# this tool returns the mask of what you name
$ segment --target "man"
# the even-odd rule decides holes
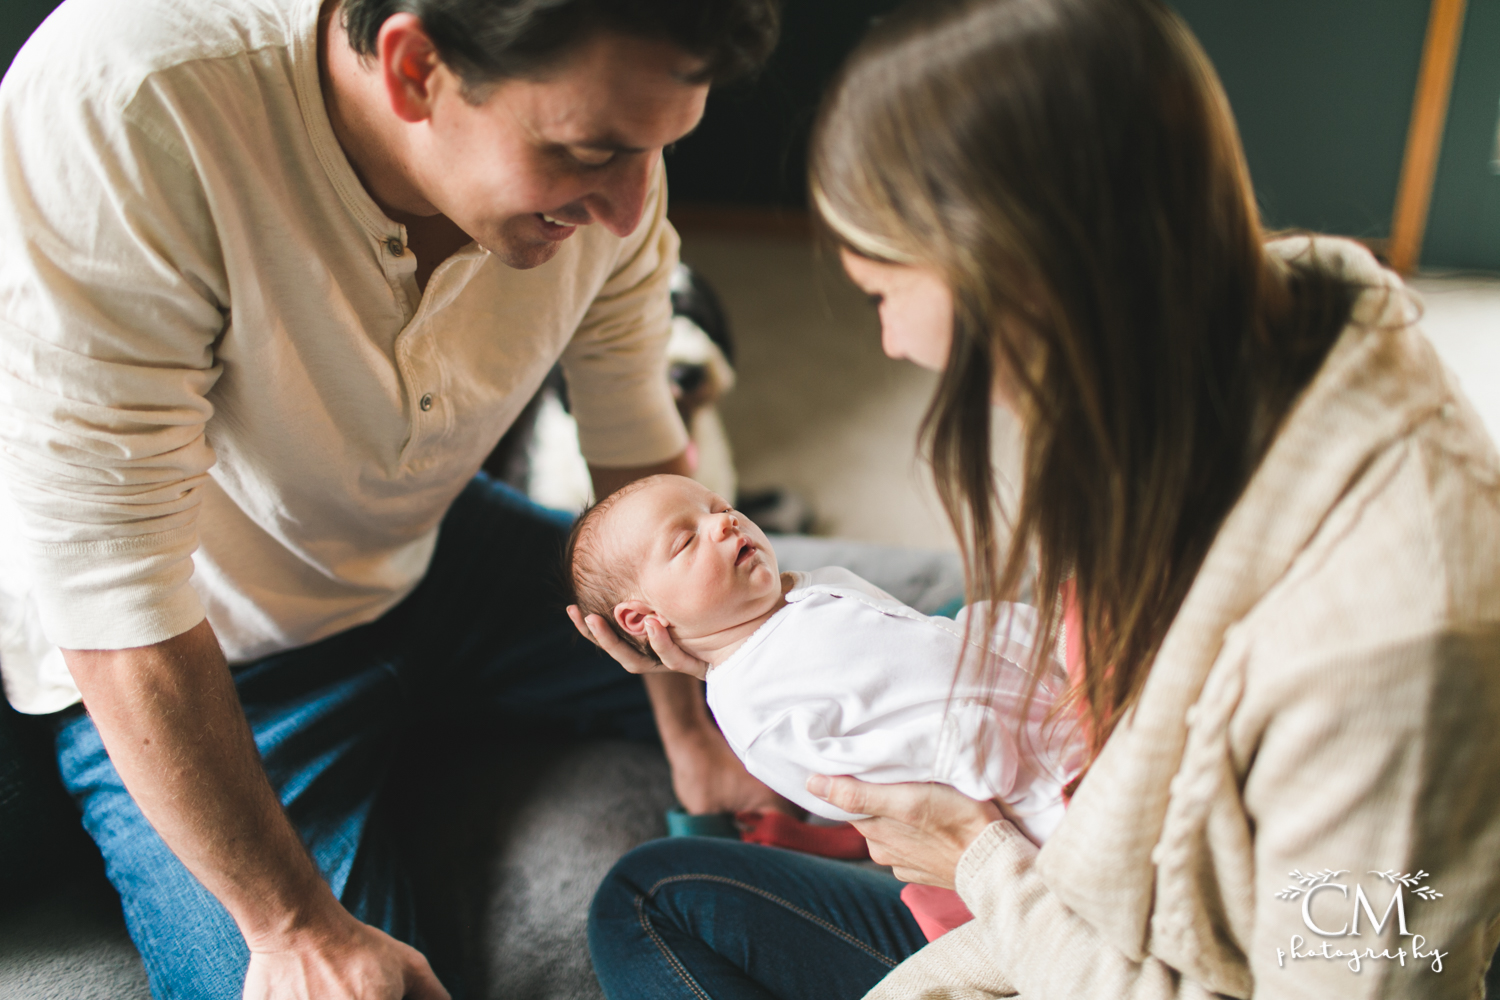
[[[5,481],[0,578],[0,657],[8,697],[22,712],[56,713],[60,767],[103,854],[157,997],[447,997],[419,950],[408,881],[377,806],[395,735],[421,716],[502,730],[523,721],[564,732],[648,732],[653,711],[683,803],[696,811],[764,805],[771,796],[734,762],[686,678],[650,677],[646,688],[576,640],[550,581],[565,523],[473,473],[560,356],[599,495],[645,473],[682,470],[685,439],[663,373],[676,238],[667,223],[660,151],[696,126],[710,82],[755,68],[775,43],[776,0],[299,0],[68,0],[22,50],[0,89],[0,466]]]

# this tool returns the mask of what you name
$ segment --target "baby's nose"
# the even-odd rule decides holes
[[[738,522],[732,512],[727,511],[719,517],[719,531],[721,537],[727,537],[732,533],[738,530]]]

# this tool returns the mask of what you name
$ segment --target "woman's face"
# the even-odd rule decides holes
[[[843,249],[841,253],[842,264],[852,281],[877,303],[882,329],[882,346],[886,355],[894,359],[907,360],[929,370],[940,371],[945,367],[952,342],[954,311],[952,292],[936,271],[924,267],[893,264],[872,260]]]

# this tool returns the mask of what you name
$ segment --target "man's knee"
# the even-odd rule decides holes
[[[242,936],[226,910],[169,851],[144,820],[102,840],[109,878],[119,893],[127,929],[144,962],[154,1000],[237,1000],[241,996],[250,954]]]

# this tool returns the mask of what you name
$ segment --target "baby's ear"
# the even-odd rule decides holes
[[[613,614],[616,624],[628,635],[642,638],[646,637],[646,621],[654,617],[664,628],[665,624],[653,608],[641,601],[633,599],[621,602],[615,606]]]

